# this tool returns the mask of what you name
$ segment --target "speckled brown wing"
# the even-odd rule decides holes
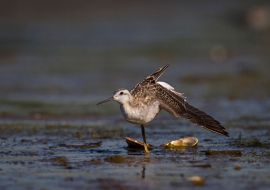
[[[173,91],[166,88],[161,85],[157,84],[156,85],[156,99],[158,99],[160,103],[160,108],[165,110],[167,111],[176,117],[181,117],[185,118],[198,125],[212,132],[222,135],[229,136],[225,128],[216,120],[212,117],[196,108],[190,105],[185,101],[183,97]]]
[[[141,98],[144,96],[152,96],[154,99],[155,95],[156,87],[156,82],[158,79],[167,68],[168,68],[169,64],[165,66],[164,67],[159,69],[155,72],[136,85],[132,90],[130,90],[131,95],[136,99],[137,98]]]

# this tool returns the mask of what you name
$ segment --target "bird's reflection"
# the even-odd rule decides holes
[[[145,165],[143,165],[142,170],[141,174],[142,172],[141,176],[142,174],[142,179],[146,178],[145,177],[145,173],[146,169]]]

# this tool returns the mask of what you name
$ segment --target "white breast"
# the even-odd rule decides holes
[[[124,118],[131,123],[138,124],[145,124],[149,122],[155,118],[155,117],[159,112],[160,111],[159,107],[159,103],[160,102],[156,101],[151,104],[147,106],[146,105],[142,105],[137,107],[132,107],[128,104],[120,105],[121,112]]]

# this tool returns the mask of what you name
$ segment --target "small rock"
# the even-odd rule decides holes
[[[191,176],[193,177],[189,177],[188,180],[189,181],[196,185],[204,185],[205,184],[205,180],[201,177],[199,176]]]
[[[239,170],[241,170],[241,166],[237,165],[233,168],[238,171]]]

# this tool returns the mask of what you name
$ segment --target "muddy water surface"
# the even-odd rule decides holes
[[[214,189],[223,187],[232,188],[236,186],[241,189],[259,188],[263,189],[269,187],[270,170],[269,166],[270,158],[269,123],[261,123],[251,118],[246,118],[237,122],[224,121],[230,134],[229,138],[216,135],[198,127],[172,118],[164,113],[159,115],[157,119],[147,126],[146,133],[148,142],[156,146],[149,155],[145,155],[143,149],[134,149],[128,148],[124,138],[126,136],[141,140],[140,128],[122,121],[118,115],[110,117],[112,122],[106,120],[106,116],[84,118],[70,119],[57,118],[42,120],[2,120],[0,131],[1,132],[0,173],[2,181],[0,185],[1,189],[48,189],[72,189],[76,188],[97,189],[153,189],[176,188],[181,187]],[[164,149],[158,145],[182,136],[196,136],[199,140],[199,144],[195,147],[183,149]],[[195,175],[200,178],[192,179]],[[104,118],[104,122],[99,122]]]

